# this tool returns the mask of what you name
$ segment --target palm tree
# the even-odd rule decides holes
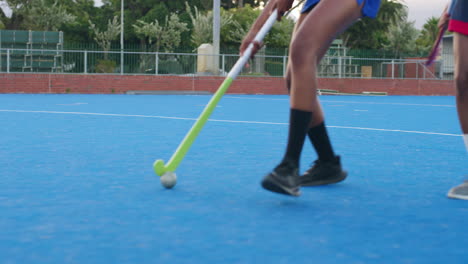
[[[403,0],[383,0],[380,7],[379,12],[377,16],[377,20],[388,26],[394,23],[395,23],[406,20],[407,18],[407,7]]]
[[[362,19],[347,30],[341,37],[343,39],[346,46],[356,49],[381,49],[384,45],[388,44],[387,32],[388,32],[390,26],[396,23],[407,20],[407,7],[402,0],[382,0],[379,12],[375,19],[364,18]]]
[[[426,23],[424,24],[421,32],[416,42],[417,47],[418,51],[425,52],[429,52],[433,44],[437,37],[439,28],[438,27],[438,23],[439,19],[435,17],[430,17],[432,18],[427,19]]]
[[[385,47],[393,52],[395,58],[399,58],[405,53],[409,53],[414,52],[415,48],[415,42],[418,31],[414,26],[414,22],[405,21],[401,21],[393,24],[389,27],[389,31],[387,33],[389,44],[385,46]]]

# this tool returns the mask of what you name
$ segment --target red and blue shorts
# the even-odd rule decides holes
[[[380,0],[356,0],[359,6],[360,5],[364,2],[364,5],[362,10],[363,16],[365,16],[375,18],[378,12],[380,5]],[[304,5],[302,10],[301,13],[305,13],[311,10],[320,0],[307,0]]]
[[[453,0],[449,10],[449,13],[451,17],[449,22],[449,26],[448,30],[452,32],[456,32],[464,35],[468,35],[468,1],[466,0]]]

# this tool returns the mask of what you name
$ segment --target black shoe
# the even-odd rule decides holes
[[[335,156],[333,160],[325,162],[320,160],[316,160],[313,166],[303,174],[300,178],[300,186],[313,186],[330,184],[339,182],[344,180],[347,176],[347,172],[343,170],[341,165],[339,156]]]
[[[300,196],[299,186],[299,179],[298,168],[287,164],[281,164],[275,168],[272,172],[265,176],[261,183],[262,187],[270,191],[282,194],[294,196]]]

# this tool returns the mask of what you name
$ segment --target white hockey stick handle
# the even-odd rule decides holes
[[[229,77],[234,80],[238,75],[251,56],[254,45],[253,43],[250,43],[244,53],[238,60],[229,73],[227,77]],[[273,10],[270,16],[264,24],[257,34],[254,39],[254,42],[258,42],[261,43],[266,35],[274,24],[276,22],[278,14],[277,9]]]

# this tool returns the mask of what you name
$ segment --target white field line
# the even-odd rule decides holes
[[[454,108],[457,106],[453,105],[448,105],[426,104],[422,104],[402,103],[380,102],[366,102],[352,101],[324,100],[320,100],[321,102],[334,103],[342,103],[357,104],[361,104],[382,105],[391,105],[412,106],[418,106],[439,107],[447,107]],[[252,100],[262,100],[281,101],[289,101],[289,98],[251,98],[243,97],[229,96],[225,96],[225,98],[239,99]]]
[[[80,102],[76,103],[64,104],[58,104],[56,105],[66,106],[70,106],[85,105],[89,103],[78,103]]]
[[[102,113],[80,112],[73,112],[51,111],[40,111],[20,110],[16,110],[0,109],[0,112],[25,113],[59,114],[78,115],[103,116],[124,117],[154,118],[163,119],[188,120],[192,120],[194,121],[198,118],[191,118],[175,117],[165,116],[143,115],[119,114]],[[417,131],[402,130],[396,129],[390,129],[370,128],[360,127],[338,126],[329,125],[326,127],[332,128],[362,130],[374,131],[391,132],[405,133],[420,134],[431,135],[450,136],[461,137],[461,134],[439,133],[435,132]],[[274,125],[288,125],[288,123],[269,122],[251,121],[222,120],[216,119],[208,119],[212,122],[237,123],[253,124]]]

